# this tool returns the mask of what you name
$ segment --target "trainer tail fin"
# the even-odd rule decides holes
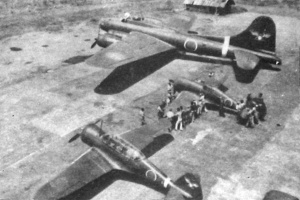
[[[186,173],[186,174],[180,177],[175,183],[175,184],[184,190],[188,193],[192,195],[192,198],[188,198],[184,196],[183,196],[175,190],[176,189],[171,188],[166,197],[165,200],[181,200],[179,199],[186,200],[203,200],[202,188],[201,187],[200,180],[200,176],[194,174],[188,173]]]
[[[230,42],[231,45],[237,46],[248,49],[252,50],[261,51],[269,53],[275,53],[276,45],[276,27],[274,22],[270,17],[264,16],[260,16],[254,20],[248,28],[239,34],[231,37]]]

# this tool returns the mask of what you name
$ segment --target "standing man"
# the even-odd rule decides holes
[[[225,117],[224,104],[224,99],[222,98],[220,98],[219,112],[219,116],[224,117]]]
[[[145,112],[144,108],[141,108],[139,112],[140,119],[141,123],[142,126],[146,124],[145,117]]]
[[[192,116],[191,122],[193,123],[197,116],[197,112],[198,108],[196,104],[196,102],[194,99],[191,103],[190,109],[191,113],[191,118]]]
[[[244,100],[239,100],[241,101],[237,104],[236,109],[239,110],[243,109],[245,107],[245,103]]]
[[[173,100],[174,92],[174,81],[170,79],[168,83],[167,88],[168,98],[169,96],[171,100]]]
[[[177,112],[176,112],[175,116],[177,116],[177,120],[175,126],[175,130],[179,130],[177,129],[182,130],[183,130],[182,117],[182,112],[181,108],[177,108]]]
[[[267,108],[263,98],[263,94],[261,93],[260,92],[257,98],[254,98],[254,100],[257,104],[258,105],[257,109],[258,113],[258,119],[262,121],[265,121],[265,117],[267,113]]]
[[[164,117],[164,107],[162,103],[161,105],[159,105],[157,109],[158,111],[157,116],[158,114],[158,119],[160,119]]]
[[[200,114],[201,116],[202,112],[207,112],[207,109],[205,103],[205,97],[203,93],[201,93],[199,94],[200,98],[199,96],[199,102]]]
[[[171,108],[170,108],[168,112],[166,113],[166,117],[170,120],[171,124],[171,129],[170,127],[169,132],[172,132],[170,131],[174,129],[175,121],[175,119],[174,114]]]
[[[246,127],[248,127],[253,128],[255,124],[258,124],[258,121],[256,117],[256,112],[257,112],[256,110],[257,106],[255,106],[250,109],[249,110],[247,114],[248,119],[247,117]]]

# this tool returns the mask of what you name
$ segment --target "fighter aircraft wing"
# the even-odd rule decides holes
[[[142,33],[136,32],[131,32],[128,36],[104,49],[103,49],[90,58],[86,60],[86,63],[92,66],[110,69],[114,69],[115,68],[135,61],[152,56],[153,58],[157,55],[168,52],[172,52],[176,50],[175,47],[153,37]]]
[[[166,143],[170,142],[173,138],[170,134],[164,134],[162,133],[167,133],[167,129],[171,126],[170,120],[165,118],[160,120],[158,121],[160,122],[153,124],[148,124],[141,127],[124,133],[120,135],[120,137],[131,143],[134,146],[140,150],[148,157],[152,155],[154,151],[158,151],[163,146],[152,146],[152,149],[148,149],[151,148],[150,144],[156,142],[154,141],[160,140],[163,144],[162,139]]]
[[[94,180],[107,173],[113,169],[119,169],[117,165],[116,167],[107,157],[104,153],[99,150],[94,148],[91,148],[74,161],[63,171],[57,176],[49,182],[48,182],[39,189],[35,196],[34,200],[55,199],[59,199],[73,192],[82,187],[88,183]]]

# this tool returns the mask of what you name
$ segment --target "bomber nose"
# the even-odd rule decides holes
[[[107,24],[105,20],[102,20],[99,25],[99,29],[101,29],[105,31],[108,31],[107,28],[108,30],[107,25]]]

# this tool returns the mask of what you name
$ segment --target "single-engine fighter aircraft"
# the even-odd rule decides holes
[[[146,125],[142,127],[125,133],[119,136],[114,136],[106,134],[101,127],[102,127],[102,121],[100,126],[97,125],[97,122],[86,126],[81,133],[75,134],[68,142],[72,142],[80,137],[83,142],[91,147],[91,148],[71,163],[69,167],[68,167],[53,179],[41,187],[37,192],[34,198],[36,200],[40,200],[59,199],[68,195],[79,189],[92,181],[113,170],[118,170],[137,175],[137,176],[142,177],[151,182],[165,188],[170,187],[171,191],[175,190],[182,194],[185,198],[189,199],[202,200],[202,190],[199,182],[195,182],[196,179],[189,173],[183,176],[185,181],[178,184],[174,182],[165,174],[146,158],[151,154],[146,155],[141,152],[155,140],[155,136],[161,130],[169,125],[169,121],[165,119],[158,122],[160,123]]]
[[[158,56],[166,54],[169,52],[175,52],[178,50],[182,52],[187,52],[195,54],[229,58],[235,61],[238,67],[244,70],[254,70],[260,61],[277,65],[281,65],[281,60],[275,55],[276,39],[276,29],[275,24],[271,18],[266,16],[260,16],[254,20],[250,26],[246,30],[239,34],[231,37],[227,36],[223,37],[203,36],[193,32],[192,34],[180,32],[172,29],[168,29],[164,27],[159,28],[151,25],[145,25],[141,22],[133,23],[117,20],[105,20],[100,23],[99,33],[98,37],[92,47],[96,45],[106,48],[100,51],[86,61],[90,65],[103,68],[112,69],[150,57],[155,60],[159,57],[161,61],[165,60]],[[142,70],[146,70],[147,66],[143,66]],[[175,59],[176,54],[172,55]]]
[[[180,78],[174,80],[174,92],[178,92],[187,91],[191,92],[197,95],[201,94],[201,93],[205,95],[205,98],[208,103],[219,106],[221,102],[220,103],[221,98],[224,102],[224,107],[227,111],[232,113],[237,114],[237,102],[224,93],[224,92],[217,87],[206,84],[204,81],[199,80],[195,81],[191,81],[186,79]]]

